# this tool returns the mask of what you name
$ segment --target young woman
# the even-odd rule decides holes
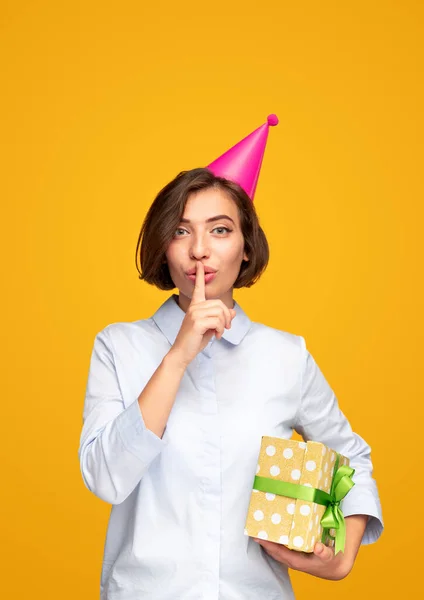
[[[269,261],[268,245],[250,196],[238,183],[217,175],[209,167],[184,171],[159,192],[148,212],[136,247],[142,271],[141,278],[163,290],[177,288],[150,318],[110,324],[95,336],[87,386],[79,453],[82,475],[88,490],[112,505],[105,545],[100,587],[102,600],[260,600],[294,599],[288,567],[328,579],[340,579],[350,572],[360,545],[376,542],[383,528],[381,509],[368,444],[352,430],[334,394],[308,350],[304,338],[251,320],[233,297],[233,290],[255,284]],[[318,542],[312,553],[297,552],[279,544],[246,536],[244,527],[263,434],[291,438],[294,429],[304,438],[322,442],[350,458],[355,484],[341,505],[347,526],[346,549],[335,556],[332,549]]]

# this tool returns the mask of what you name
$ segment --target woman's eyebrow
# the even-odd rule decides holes
[[[228,219],[234,223],[235,226],[235,223],[233,219],[227,215],[221,214],[223,215],[219,215],[206,219],[205,222],[207,223],[223,219]],[[192,222],[190,220],[185,218],[181,218],[181,223],[188,223]]]

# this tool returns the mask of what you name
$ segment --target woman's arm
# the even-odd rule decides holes
[[[142,391],[138,399],[138,403],[143,416],[144,422],[147,428],[154,432],[158,437],[162,438],[180,383],[185,371],[186,367],[179,359],[177,355],[171,349],[165,357]]]
[[[297,418],[294,428],[305,440],[311,440],[321,442],[340,453],[349,458],[351,467],[356,469],[352,479],[356,484],[342,501],[340,507],[345,517],[352,515],[366,515],[370,517],[366,525],[361,544],[369,544],[375,542],[380,536],[384,527],[383,523],[381,506],[376,481],[372,476],[373,472],[373,465],[371,459],[371,449],[364,439],[353,431],[349,422],[339,407],[337,399],[314,359],[307,349],[304,338],[299,335],[301,343],[302,366],[301,371],[301,390]]]
[[[363,537],[368,521],[370,517],[367,515],[361,515],[350,515],[345,518],[346,530],[346,542],[344,552],[345,560],[348,566],[348,573],[352,569],[357,555],[362,542]]]
[[[383,527],[382,513],[376,483],[372,476],[373,466],[370,457],[370,447],[358,434],[354,433],[348,421],[340,409],[336,398],[313,358],[306,348],[305,340],[299,335],[301,356],[301,379],[299,403],[294,429],[306,440],[321,442],[349,458],[351,467],[355,469],[352,479],[355,483],[341,503],[341,509],[345,518],[346,530],[346,539],[344,551],[335,555],[334,548],[327,547],[319,541],[315,543],[313,553],[305,553],[290,549],[281,544],[260,539],[254,538],[272,558],[292,569],[302,571],[324,579],[339,580],[347,576],[352,569],[361,544],[368,544],[376,541],[382,533]]]
[[[78,452],[82,476],[86,487],[98,497],[111,504],[119,504],[125,500],[137,485],[153,460],[163,449],[166,444],[162,436],[182,378],[185,368],[171,351],[166,355],[140,394],[137,400],[125,408],[116,372],[108,326],[96,336],[92,352],[87,385],[83,415],[83,425]]]

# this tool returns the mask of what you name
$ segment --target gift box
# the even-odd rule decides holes
[[[320,442],[310,441],[305,442],[269,436],[262,436],[260,452],[244,530],[245,535],[275,542],[297,551],[312,552],[316,542],[320,541],[327,545],[335,548],[335,553],[344,550],[345,540],[345,521],[339,505],[354,484],[351,478],[355,470],[349,466],[349,459]]]

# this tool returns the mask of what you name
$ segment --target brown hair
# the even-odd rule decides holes
[[[234,284],[233,288],[250,287],[258,280],[269,262],[269,246],[265,235],[259,224],[259,220],[253,203],[243,188],[236,183],[221,177],[216,176],[206,168],[196,168],[191,170],[181,172],[159,192],[149,209],[142,226],[136,247],[136,262],[139,278],[163,290],[170,290],[176,287],[171,277],[167,264],[164,260],[166,251],[175,234],[184,212],[185,205],[190,194],[199,190],[213,187],[223,190],[233,199],[238,208],[241,228],[245,243],[244,249],[250,261],[243,260],[239,274]],[[137,259],[139,259],[141,270],[139,269]]]

